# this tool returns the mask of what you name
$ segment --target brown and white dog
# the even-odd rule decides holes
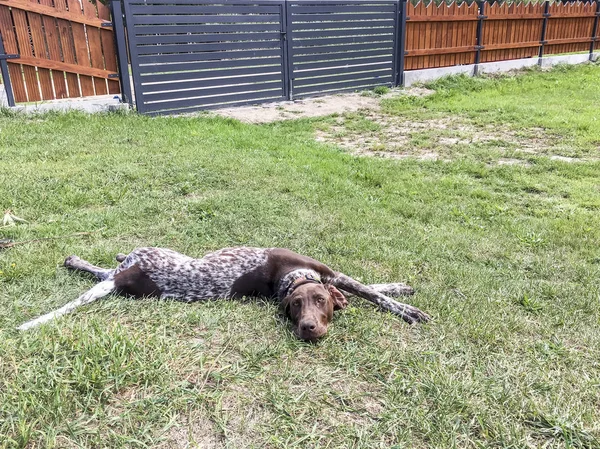
[[[224,249],[208,254],[199,260],[167,249],[149,247],[136,249],[126,256],[118,254],[117,259],[121,264],[115,269],[104,269],[93,265],[73,255],[65,259],[65,267],[91,273],[101,281],[80,297],[55,311],[23,324],[17,329],[26,330],[70,312],[81,305],[88,304],[113,292],[138,297],[155,297],[190,302],[202,300],[251,296],[276,297],[294,325],[294,331],[300,339],[314,341],[326,333],[334,311],[347,307],[347,300],[342,292],[355,295],[371,301],[381,309],[399,316],[409,323],[429,321],[429,316],[413,306],[397,302],[389,297],[413,294],[413,288],[401,283],[364,285],[341,273],[335,272],[325,265],[311,258],[297,254],[287,249],[239,247]]]

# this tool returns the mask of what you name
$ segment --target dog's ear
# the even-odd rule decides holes
[[[290,315],[291,295],[289,295],[282,299],[280,303],[280,308],[283,314],[284,314],[289,317],[290,317]]]
[[[346,308],[348,304],[348,302],[346,298],[337,288],[332,285],[326,285],[334,305],[334,310],[340,310]]]

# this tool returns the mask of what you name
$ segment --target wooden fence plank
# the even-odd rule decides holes
[[[11,13],[8,7],[0,5],[0,27],[2,30],[2,35],[5,51],[9,54],[18,54],[18,48],[16,35],[15,35],[12,22]],[[27,102],[27,94],[21,66],[14,64],[9,64],[8,68],[9,68],[10,79],[16,103],[17,102]]]
[[[55,17],[53,17],[46,15],[42,15],[42,20],[47,46],[49,59],[57,61],[62,61],[61,55],[60,40],[59,33]],[[68,91],[64,72],[52,72],[52,79],[54,87],[55,98],[60,99],[68,97]],[[40,0],[40,4],[51,7],[53,7],[53,3],[52,0]]]
[[[31,47],[27,21],[25,11],[19,10],[12,10],[12,14],[15,27],[15,31],[19,47],[19,54],[28,57],[33,57],[33,52]],[[23,70],[25,82],[25,86],[27,90],[28,101],[33,102],[41,101],[42,97],[40,93],[36,70],[35,67],[25,66],[24,65]]]
[[[70,22],[61,18],[57,18],[57,25],[59,33],[63,58],[63,62],[70,64],[77,64],[75,53],[74,39],[71,28]],[[79,83],[79,79],[76,73],[66,72],[66,78],[68,89],[68,94],[69,98],[81,97],[82,95]],[[54,0],[55,8],[59,11],[67,11],[67,5],[65,0]]]
[[[69,21],[58,19],[57,24],[60,36],[63,59],[64,62],[70,64],[77,64],[77,60],[75,54],[74,39]],[[70,73],[66,72],[66,77],[68,89],[68,94],[69,98],[81,97],[82,95],[79,83],[79,79],[76,73]]]
[[[42,19],[40,15],[36,13],[32,13],[28,12],[27,15],[33,49],[33,53],[36,58],[47,59],[46,46],[43,32]],[[51,76],[49,70],[45,68],[38,68],[37,72],[43,100],[49,100],[54,99],[54,95]]]
[[[48,53],[49,59],[60,62],[62,62],[61,53],[59,33],[55,18],[47,16],[42,16],[43,23],[48,47]],[[68,93],[67,86],[64,72],[54,72],[52,77],[56,99],[68,98]]]
[[[90,58],[88,53],[87,38],[83,24],[73,23],[71,25],[74,40],[76,60],[78,65],[84,68],[91,68]],[[82,96],[93,96],[95,93],[92,77],[85,75],[80,75],[79,78]]]
[[[89,50],[90,54],[91,66],[100,69],[104,69],[104,60],[102,52],[100,33],[99,29],[88,28],[87,33]],[[104,95],[108,93],[106,82],[106,80],[102,78],[93,78],[96,95]]]

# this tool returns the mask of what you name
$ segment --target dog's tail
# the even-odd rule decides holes
[[[16,329],[20,330],[27,330],[52,320],[60,316],[70,313],[79,307],[93,302],[115,291],[115,284],[113,280],[107,280],[99,283],[75,300],[66,304],[62,307],[54,311],[27,322],[21,325]]]

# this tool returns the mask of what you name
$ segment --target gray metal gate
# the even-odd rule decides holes
[[[272,101],[387,85],[398,85],[402,55],[398,53],[400,0],[261,0],[254,2],[247,0],[123,0],[137,108],[139,112],[151,114],[180,113],[215,107]],[[117,36],[117,43],[125,41]]]
[[[284,74],[284,2],[279,0],[262,0],[255,2],[236,0],[124,0],[126,21],[137,108],[139,112],[152,114],[189,112],[200,109],[284,99],[286,94]]]
[[[395,84],[396,43],[397,37],[396,31],[399,14],[399,2],[395,0],[381,0],[377,1],[361,0],[338,1],[334,0],[289,0],[287,7],[288,43],[292,94],[294,98],[350,90]]]

